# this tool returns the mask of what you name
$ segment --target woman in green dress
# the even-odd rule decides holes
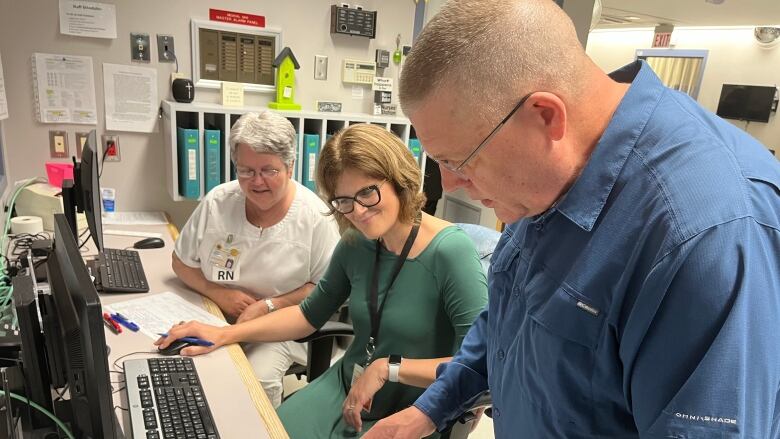
[[[312,333],[348,300],[355,333],[354,341],[341,359],[320,377],[294,394],[278,408],[278,414],[291,438],[299,439],[359,436],[378,420],[410,406],[435,377],[436,367],[454,354],[471,325],[487,302],[486,280],[473,244],[464,232],[447,222],[421,212],[424,198],[420,191],[421,174],[417,162],[396,136],[377,126],[362,124],[348,127],[331,138],[321,151],[317,174],[318,188],[331,204],[332,211],[344,232],[325,274],[312,294],[297,307],[289,307],[253,320],[222,328],[191,322],[172,327],[167,337],[156,342],[164,347],[177,338],[195,336],[214,342],[212,347],[187,347],[181,353],[185,355],[199,355],[230,343],[282,341],[301,338]]]

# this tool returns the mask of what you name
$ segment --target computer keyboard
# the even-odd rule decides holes
[[[103,252],[100,253],[96,261],[96,265],[100,287],[105,292],[149,292],[148,284],[138,252],[134,250],[127,250],[108,248],[104,248]]]
[[[215,439],[219,438],[208,404],[202,390],[196,369],[191,358],[174,357],[125,360],[124,367],[126,386],[133,439]]]

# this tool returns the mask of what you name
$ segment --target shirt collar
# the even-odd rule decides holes
[[[663,85],[649,66],[643,61],[636,61],[608,75],[615,81],[631,84],[612,117],[610,122],[597,144],[581,174],[554,209],[586,231],[591,231],[602,210],[629,155],[657,104],[664,89]]]

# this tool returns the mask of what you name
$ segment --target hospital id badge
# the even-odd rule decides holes
[[[219,282],[235,282],[240,280],[239,259],[240,253],[238,249],[225,247],[221,243],[217,243],[211,252],[209,259],[209,263],[212,267],[211,280]]]
[[[350,387],[354,386],[355,382],[361,377],[364,372],[365,369],[357,363],[355,363],[353,367],[353,372]]]

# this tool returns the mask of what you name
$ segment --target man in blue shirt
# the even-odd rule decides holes
[[[440,163],[445,190],[461,188],[509,223],[492,258],[489,276],[489,305],[473,326],[452,362],[439,367],[437,379],[413,406],[376,424],[365,438],[416,438],[445,428],[485,390],[492,391],[495,434],[503,438],[780,438],[780,165],[758,141],[699,106],[686,95],[665,88],[647,64],[637,61],[608,76],[587,58],[566,15],[550,0],[455,0],[448,3],[422,33],[405,64],[401,80],[401,101],[428,155]]]

